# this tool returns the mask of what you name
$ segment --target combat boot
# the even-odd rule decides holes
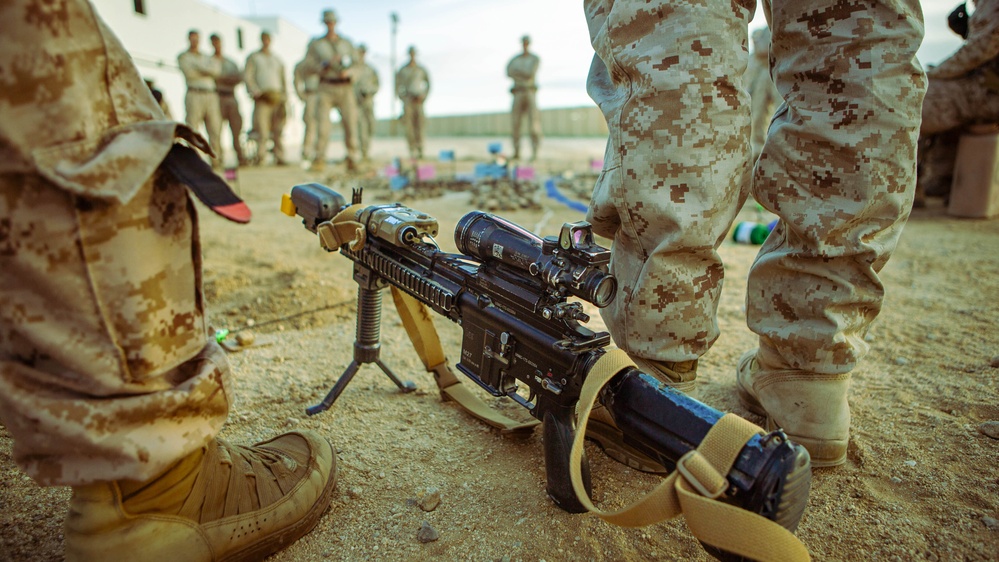
[[[850,413],[847,397],[850,380],[850,373],[830,375],[811,373],[798,370],[772,370],[762,367],[757,359],[757,350],[751,350],[742,356],[737,367],[737,388],[741,404],[750,411],[766,418],[766,430],[771,431],[781,427],[790,440],[803,446],[810,453],[812,467],[828,467],[837,466],[845,462],[849,437]]]
[[[614,422],[610,414],[604,406],[598,403],[593,406],[587,427],[586,437],[596,443],[612,459],[636,470],[656,474],[669,474],[668,470],[655,460],[625,443],[623,434]],[[696,398],[696,376],[697,360],[678,362],[665,362],[635,357],[631,357],[639,370],[654,377],[663,384]]]
[[[213,561],[260,560],[288,546],[313,528],[329,505],[337,477],[335,452],[327,440],[311,431],[288,433],[250,447],[232,445],[217,439],[181,460],[161,475],[144,482],[122,480],[75,487],[65,525],[66,560],[137,559],[155,561]]]

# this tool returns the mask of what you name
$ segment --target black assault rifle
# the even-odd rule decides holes
[[[405,392],[416,387],[400,380],[379,358],[382,289],[393,285],[463,328],[461,357],[457,369],[493,396],[512,398],[542,422],[548,495],[559,507],[570,512],[586,511],[575,495],[569,476],[569,453],[575,430],[574,412],[584,379],[610,343],[608,332],[595,333],[581,324],[589,320],[579,302],[569,302],[570,295],[604,308],[614,298],[617,283],[607,270],[611,252],[595,243],[588,222],[565,223],[558,237],[542,238],[504,219],[477,210],[466,214],[457,225],[454,239],[461,254],[444,253],[437,245],[438,222],[433,217],[399,204],[362,206],[360,190],[353,193],[353,220],[363,228],[365,239],[358,249],[331,240],[331,219],[348,206],[344,197],[324,186],[315,183],[295,186],[282,209],[288,214],[301,216],[307,229],[319,235],[326,250],[339,252],[354,262],[354,278],[358,285],[358,312],[354,359],[321,404],[308,408],[310,416],[330,408],[362,363],[375,363]],[[683,455],[698,446],[722,413],[664,385],[633,367],[620,372],[604,388],[599,398],[624,434],[625,443],[672,469]],[[804,511],[811,477],[807,454],[777,431],[748,440],[727,476],[726,501],[794,530]],[[584,459],[583,472],[586,490],[590,492],[588,467]],[[529,397],[518,394],[518,384],[526,385]]]

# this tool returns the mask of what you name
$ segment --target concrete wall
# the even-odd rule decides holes
[[[92,0],[100,16],[112,29],[130,53],[141,75],[154,80],[158,88],[164,92],[175,120],[184,121],[184,100],[186,86],[177,64],[177,56],[188,48],[187,35],[189,30],[196,29],[200,32],[202,52],[212,53],[209,37],[214,32],[222,38],[224,54],[242,67],[249,55],[260,48],[260,32],[266,30],[272,34],[272,49],[285,63],[289,92],[289,120],[284,132],[285,145],[290,148],[300,146],[303,129],[301,118],[302,105],[293,92],[291,72],[295,64],[303,58],[309,38],[308,34],[293,24],[278,17],[245,19],[226,13],[196,0],[142,0],[146,14],[138,14],[134,0]],[[244,121],[244,135],[251,128],[253,104],[242,85],[236,91]],[[223,147],[232,147],[227,125],[223,130]]]
[[[548,137],[606,137],[608,131],[604,117],[597,106],[569,108],[543,109],[541,113],[543,136]],[[427,116],[427,136],[470,136],[493,135],[509,136],[511,129],[511,116],[509,112],[484,114],[451,116]],[[378,123],[377,134],[382,136],[391,135],[392,125],[391,120],[383,120]],[[397,135],[403,135],[401,124],[395,127]],[[526,120],[522,125],[522,134],[527,134]]]

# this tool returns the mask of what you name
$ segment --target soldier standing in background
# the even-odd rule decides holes
[[[965,43],[953,54],[938,65],[926,71],[929,82],[922,110],[922,121],[920,131],[920,172],[917,185],[916,206],[925,206],[925,195],[949,197],[957,154],[957,146],[963,127],[978,123],[999,123],[999,0],[977,0],[974,11],[967,20],[967,35]]]
[[[521,39],[523,51],[509,62],[507,68],[507,74],[514,82],[511,92],[513,96],[512,115],[512,136],[514,153],[513,159],[520,159],[520,137],[522,120],[526,117],[532,145],[532,161],[536,159],[542,134],[540,114],[536,102],[536,94],[537,90],[536,77],[539,65],[539,58],[529,51],[530,37],[525,35]]]
[[[271,35],[266,31],[261,33],[261,49],[248,57],[245,70],[245,78],[247,90],[255,101],[253,117],[253,127],[259,143],[258,158],[266,146],[268,139],[272,141],[275,164],[280,166],[285,164],[282,140],[283,128],[287,117],[286,110],[287,92],[284,65],[282,61],[270,51]]]
[[[221,145],[220,141],[221,123],[220,105],[215,80],[221,73],[221,61],[199,51],[200,36],[198,30],[191,30],[188,35],[189,41],[189,48],[178,56],[178,63],[187,83],[187,93],[185,98],[186,124],[196,131],[203,122],[210,145],[216,157],[213,161],[213,166],[217,167],[221,165]]]
[[[219,98],[221,119],[229,125],[232,137],[234,151],[240,166],[246,165],[241,140],[243,121],[235,95],[235,89],[243,80],[243,75],[238,65],[232,60],[223,55],[221,36],[212,33],[210,40],[214,50],[214,58],[221,61],[221,73],[216,79],[216,85]]]
[[[316,112],[318,97],[319,76],[314,73],[305,73],[306,64],[304,60],[296,65],[293,70],[294,87],[297,95],[304,105],[303,113],[304,133],[302,151],[303,161],[311,163],[315,158],[317,153],[318,131],[318,117]]]
[[[376,121],[374,113],[374,96],[380,88],[379,78],[376,70],[366,62],[366,46],[362,44],[357,49],[357,59],[354,69],[354,87],[357,99],[359,123],[358,131],[361,155],[364,160],[368,160],[370,155],[370,147],[375,128]]]
[[[752,160],[754,163],[762,150],[769,124],[777,107],[782,101],[779,93],[770,75],[769,64],[769,57],[771,34],[769,27],[755,30],[752,34],[753,50],[751,54],[744,79],[745,86],[750,96],[751,132]]]
[[[356,170],[358,161],[357,103],[352,84],[351,69],[356,59],[355,49],[350,41],[336,32],[337,16],[332,10],[325,10],[322,15],[322,21],[327,27],[327,32],[324,36],[313,39],[308,46],[305,60],[304,72],[317,74],[319,78],[319,87],[316,113],[319,126],[318,130],[319,136],[316,153],[310,169],[314,171],[322,171],[325,166],[326,152],[332,127],[330,116],[331,109],[336,108],[339,112],[343,129],[346,152],[346,166],[349,172]]]
[[[403,103],[403,112],[402,119],[406,132],[408,145],[411,159],[423,158],[423,134],[425,122],[424,104],[430,89],[429,75],[426,69],[416,62],[416,48],[412,46],[408,50],[409,58],[408,63],[398,70],[395,78],[396,93]]]

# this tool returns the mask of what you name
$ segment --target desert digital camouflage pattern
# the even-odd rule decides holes
[[[927,72],[929,83],[923,108],[921,132],[925,134],[933,134],[969,124],[984,122],[999,122],[999,0],[978,0],[975,4],[975,9],[968,21],[969,31],[967,40],[955,53]]]
[[[880,309],[884,291],[877,275],[893,250],[911,205],[915,176],[915,147],[925,80],[915,56],[924,29],[918,0],[896,0],[873,5],[858,0],[773,2],[770,18],[775,81],[787,105],[777,114],[755,171],[750,166],[748,98],[741,84],[747,61],[747,26],[756,3],[718,0],[657,2],[586,0],[585,9],[595,53],[587,89],[605,114],[609,127],[609,145],[588,214],[596,232],[613,240],[612,271],[619,281],[619,297],[602,313],[617,344],[633,355],[671,362],[701,357],[718,337],[716,312],[724,271],[716,251],[749,193],[782,219],[761,251],[750,273],[747,308],[748,324],[760,337],[760,361],[772,369],[800,369],[815,373],[847,373],[868,349],[862,336]]]
[[[210,441],[222,425],[229,407],[229,370],[224,356],[214,344],[206,347],[197,220],[185,187],[158,168],[178,135],[205,151],[208,145],[183,125],[167,121],[119,42],[85,1],[12,0],[0,4],[0,286],[0,417],[13,437],[15,462],[42,485],[80,485],[99,480],[146,479]]]
[[[771,36],[768,26],[754,30],[752,37],[752,50],[744,79],[746,88],[749,94],[751,102],[751,141],[752,155],[754,160],[758,157],[764,144],[769,124],[777,107],[782,101],[769,72],[769,55]]]

